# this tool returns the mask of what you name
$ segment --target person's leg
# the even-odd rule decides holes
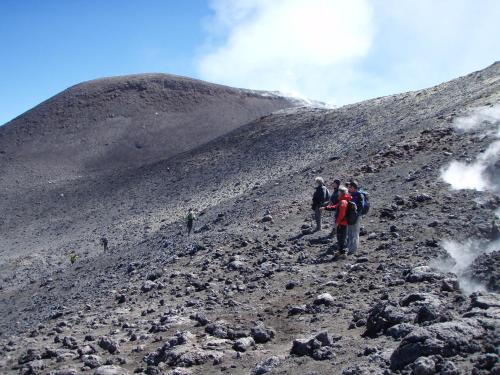
[[[317,207],[315,210],[315,216],[316,226],[315,230],[317,231],[321,230],[321,224],[322,226],[321,219],[321,212],[320,207]]]
[[[346,237],[346,244],[347,248],[351,253],[352,245],[353,234],[354,230],[353,225],[349,225],[347,226]]]
[[[190,220],[188,223],[188,234],[190,234],[192,230],[193,224]]]
[[[354,254],[357,252],[359,241],[359,235],[361,223],[361,217],[358,217],[358,218],[355,224],[351,226],[349,226],[348,241],[348,249],[350,254]]]
[[[346,234],[347,230],[347,226],[342,225],[338,225],[337,228],[337,234],[338,250],[340,253],[344,253],[345,251]]]
[[[333,238],[335,237],[336,233],[337,226],[335,218],[335,216],[333,222],[332,226],[332,230],[330,234],[330,237]]]

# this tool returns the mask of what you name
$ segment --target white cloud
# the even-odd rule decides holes
[[[212,3],[215,14],[213,29],[227,33],[227,40],[221,45],[213,48],[201,58],[199,65],[201,76],[208,80],[244,87],[310,94],[317,90],[327,96],[329,88],[325,83],[333,84],[331,77],[337,77],[336,72],[328,72],[333,66],[348,67],[350,63],[366,55],[372,43],[373,27],[371,8],[366,0],[352,0],[348,2],[339,0],[275,0],[271,1],[245,0],[236,2],[219,0]]]
[[[211,81],[245,88],[279,90],[338,104],[342,104],[383,95],[426,87],[484,67],[494,62],[499,57],[495,54],[500,48],[500,24],[495,20],[500,11],[500,2],[495,0],[483,0],[480,5],[471,0],[410,0],[406,1],[392,0],[237,0],[211,0],[213,15],[207,23],[206,43],[197,62],[200,78]]]

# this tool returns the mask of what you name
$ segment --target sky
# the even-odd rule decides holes
[[[61,91],[79,82],[102,77],[136,73],[157,72],[171,73],[239,87],[280,91],[286,94],[323,101],[333,105],[341,105],[385,95],[428,87],[483,68],[500,59],[500,0],[184,0],[0,0],[0,125],[5,123]]]

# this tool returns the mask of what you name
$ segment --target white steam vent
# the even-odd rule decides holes
[[[493,141],[484,152],[480,153],[473,161],[467,162],[454,160],[446,167],[442,169],[441,176],[444,181],[450,184],[452,189],[472,189],[478,191],[490,191],[500,195],[500,177],[498,172],[500,156],[500,104],[490,107],[481,107],[473,109],[467,116],[456,119],[453,124],[458,131],[470,132],[479,130],[484,131],[484,135],[493,137]],[[492,241],[471,240],[464,242],[459,242],[451,240],[445,240],[441,244],[451,258],[447,260],[441,260],[436,266],[446,272],[453,272],[459,277],[461,288],[467,293],[484,290],[485,286],[471,280],[466,271],[478,256],[495,251],[500,249],[500,239]],[[500,207],[495,213],[498,219],[500,215]]]
[[[479,154],[473,162],[468,163],[454,160],[447,167],[442,170],[442,177],[444,181],[450,184],[453,189],[472,189],[480,191],[490,190],[496,192],[500,192],[500,188],[495,165],[500,160],[500,105],[496,105],[492,107],[482,107],[474,109],[468,116],[455,119],[453,126],[458,130],[465,131],[472,131],[484,129],[486,135],[489,131],[495,140],[483,153]],[[492,126],[496,129],[491,130]]]

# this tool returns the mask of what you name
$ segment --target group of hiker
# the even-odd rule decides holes
[[[335,211],[335,218],[331,235],[337,237],[337,250],[339,254],[345,254],[347,249],[347,254],[356,254],[358,247],[362,217],[368,213],[370,205],[367,193],[360,189],[357,181],[351,180],[344,186],[341,185],[341,181],[336,178],[333,182],[333,190],[331,194],[322,177],[315,177],[316,188],[312,200],[312,208],[316,225],[314,232],[322,230],[322,210]],[[191,234],[196,216],[191,207],[186,218],[187,230],[188,235]]]
[[[339,254],[345,254],[347,249],[347,254],[356,254],[358,247],[362,217],[368,213],[369,209],[369,202],[367,193],[360,189],[357,181],[353,180],[349,181],[345,186],[341,186],[341,181],[336,178],[333,182],[333,191],[330,193],[322,177],[315,177],[316,188],[313,195],[312,204],[316,225],[314,232],[322,230],[322,210],[335,211],[332,235],[336,234],[337,240],[337,250]]]

